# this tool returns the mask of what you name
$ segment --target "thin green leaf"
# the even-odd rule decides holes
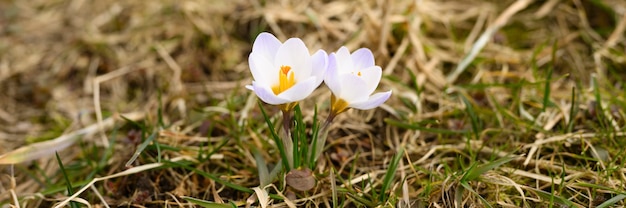
[[[604,112],[601,95],[598,83],[597,77],[592,77],[595,101],[596,102],[595,109],[596,107],[595,112],[598,119],[598,123],[602,129],[606,129],[610,127],[606,119]]]
[[[552,49],[551,59],[549,68],[546,77],[546,81],[544,87],[544,92],[543,103],[542,112],[545,112],[546,109],[550,103],[550,99],[551,87],[550,88],[552,75],[553,75],[554,63],[556,59],[556,52],[558,48],[557,41],[554,41]]]
[[[290,171],[289,161],[285,152],[282,141],[278,135],[277,134],[275,130],[274,124],[272,123],[267,115],[267,114],[263,107],[261,102],[259,100],[258,104],[261,110],[263,116],[268,126],[270,132],[273,139],[276,144],[283,162],[283,166],[286,170],[287,172]]]
[[[480,165],[476,167],[469,170],[468,170],[461,180],[463,182],[470,181],[474,180],[484,173],[488,171],[496,168],[500,166],[513,160],[515,158],[511,157],[506,157],[502,158],[486,164]]]
[[[270,183],[272,179],[270,176],[266,163],[263,157],[257,149],[253,149],[253,154],[255,159],[259,177],[260,183],[259,187],[264,187]]]
[[[303,156],[303,152],[307,152],[305,149],[307,145],[306,140],[306,127],[303,118],[301,110],[299,105],[295,105],[294,111],[295,129],[293,136],[294,141],[293,150],[293,160],[294,168],[302,167],[302,162],[304,161]]]
[[[347,196],[352,199],[356,202],[364,205],[368,207],[374,207],[376,206],[374,202],[371,201],[366,199],[366,198],[358,196],[358,195],[348,192],[347,191]]]
[[[479,194],[474,190],[473,189],[467,182],[461,182],[460,184],[466,189],[469,191],[481,200],[482,203],[487,207],[492,207],[490,203]]]
[[[281,161],[279,161],[270,172],[269,175],[270,180],[271,180],[275,179],[278,175],[278,174],[282,169],[282,165]]]
[[[608,200],[597,206],[597,208],[603,208],[611,206],[621,201],[626,198],[626,195],[624,194],[620,194],[618,195],[617,195]]]
[[[228,187],[232,188],[236,190],[248,193],[253,193],[253,190],[239,185],[237,185],[221,179],[218,176],[211,174],[205,172],[192,167],[186,164],[184,164],[180,162],[173,162],[165,160],[164,159],[163,163],[169,166],[174,167],[181,167],[188,170],[192,171],[195,173],[213,180]]]
[[[133,155],[125,165],[127,167],[131,166],[132,164],[149,144],[157,137],[157,132],[155,131],[141,144],[139,145],[137,149]]]
[[[546,44],[546,42],[542,42],[538,47],[536,47],[531,56],[531,60],[530,60],[533,77],[537,77],[538,66],[537,65],[537,55],[542,51]]]
[[[62,174],[66,183],[66,187],[68,192],[68,195],[73,195],[74,193],[71,182],[65,170],[64,166],[60,157],[58,154],[58,152],[55,152],[55,155],[59,166]],[[76,208],[80,206],[75,202],[71,202],[70,205],[72,208]]]
[[[466,107],[466,111],[470,118],[471,122],[472,130],[474,134],[475,139],[479,139],[479,132],[480,126],[478,116],[477,117],[475,110],[474,112],[473,106],[465,96],[461,96],[461,98],[464,103]]]
[[[194,198],[185,196],[182,196],[181,198],[186,200],[196,205],[198,205],[207,208],[234,208],[238,207],[234,204],[230,203],[231,204],[221,203],[217,203],[199,199]]]
[[[66,185],[61,186],[57,185],[53,185],[41,191],[40,193],[44,195],[48,195],[61,192],[62,191],[67,189]],[[79,188],[89,183],[90,180],[83,180],[85,181],[81,181],[75,182],[71,184],[72,188]]]
[[[162,93],[160,89],[157,92],[158,106],[157,110],[158,126],[162,128],[166,128],[166,127],[163,121],[163,108],[162,97]]]
[[[214,148],[209,152],[205,154],[205,155],[201,157],[205,160],[209,159],[212,155],[216,153],[230,141],[231,141],[231,138],[225,137],[223,141],[220,143]]]
[[[583,183],[575,183],[571,185],[573,185],[577,186],[586,187],[597,189],[610,191],[615,193],[620,194],[626,195],[626,192],[620,191],[614,189],[609,187],[603,186],[597,184]]]
[[[319,139],[318,137],[319,135],[320,126],[318,122],[317,115],[317,105],[315,105],[314,110],[313,120],[312,129],[312,138],[310,143],[311,143],[310,147],[308,147],[308,154],[304,154],[307,155],[308,159],[307,163],[309,168],[312,170],[314,170],[315,163],[317,159],[316,157],[315,159],[316,153],[315,155],[317,143]]]
[[[404,151],[404,147],[400,147],[398,152],[396,153],[392,159],[390,166],[389,166],[385,175],[383,181],[379,198],[380,202],[384,202],[387,200],[388,194],[386,194],[386,190],[390,187],[393,181],[394,175],[395,177],[396,172],[399,162],[403,155]]]
[[[573,202],[570,201],[560,196],[554,195],[554,194],[543,191],[542,190],[534,189],[533,191],[540,197],[547,201],[551,201],[552,200],[556,202],[567,206],[568,207],[575,207]],[[580,206],[575,206],[578,207]]]

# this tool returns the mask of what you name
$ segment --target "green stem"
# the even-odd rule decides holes
[[[287,170],[292,169],[294,166],[294,152],[293,143],[291,135],[292,117],[292,111],[282,111],[283,115],[283,119],[282,123],[283,129],[281,136],[282,141],[284,150],[287,155],[286,155],[289,167],[287,167]]]
[[[310,166],[313,167],[316,163],[324,149],[325,143],[328,136],[330,124],[331,124],[333,119],[334,119],[335,115],[331,113],[320,129],[318,131],[317,136],[312,142],[310,147],[311,151]]]

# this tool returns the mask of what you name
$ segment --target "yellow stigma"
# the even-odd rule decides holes
[[[348,104],[345,100],[341,99],[337,99],[335,95],[333,93],[331,96],[331,113],[335,115],[339,114],[347,110],[348,110]]]
[[[283,92],[292,87],[296,83],[293,72],[291,72],[291,67],[289,66],[281,66],[280,70],[279,71],[279,81],[278,85],[272,86],[272,90],[275,95],[277,95]]]
[[[357,73],[357,76],[361,77],[360,76],[362,75],[360,71]]]

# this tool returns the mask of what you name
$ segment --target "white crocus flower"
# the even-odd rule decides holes
[[[251,85],[247,85],[246,88],[253,90],[260,99],[268,104],[277,105],[285,112],[291,110],[297,103],[311,94],[322,82],[327,68],[328,61],[328,57],[325,51],[319,50],[311,56],[308,49],[300,38],[291,38],[282,43],[272,34],[264,32],[258,35],[253,45],[252,51],[249,57],[249,65],[254,80]]]
[[[391,95],[391,91],[373,94],[381,79],[382,73],[382,69],[374,64],[374,57],[372,53],[369,49],[363,48],[357,50],[351,54],[346,47],[341,47],[337,52],[329,54],[329,63],[327,72],[324,80],[325,84],[329,87],[332,92],[331,101],[331,118],[340,113],[352,108],[363,110],[367,110],[377,107],[386,101]]]

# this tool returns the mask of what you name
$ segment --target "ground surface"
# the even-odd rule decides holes
[[[0,155],[0,203],[0,207],[50,207],[77,193],[73,199],[99,207],[116,206],[144,207],[199,206],[204,202],[214,202],[207,207],[262,206],[253,193],[260,182],[255,156],[264,159],[271,168],[280,157],[265,123],[256,96],[243,87],[252,82],[247,60],[255,36],[266,30],[283,41],[290,37],[300,37],[312,51],[322,49],[332,52],[344,45],[353,50],[365,46],[373,51],[384,76],[377,91],[393,90],[393,95],[382,107],[367,111],[351,110],[339,115],[332,124],[325,152],[313,171],[318,184],[311,190],[303,192],[285,188],[282,176],[270,181],[275,186],[266,188],[273,206],[324,207],[623,207],[626,196],[625,88],[626,72],[626,2],[615,0],[478,1],[462,0],[436,1],[432,0],[290,1],[135,1],[36,0],[30,1],[0,1]],[[323,86],[301,105],[305,121],[312,124],[314,105],[318,107],[319,120],[328,116],[329,91]],[[262,105],[275,122],[280,120],[278,108]],[[394,156],[400,159],[396,170],[389,172]]]

